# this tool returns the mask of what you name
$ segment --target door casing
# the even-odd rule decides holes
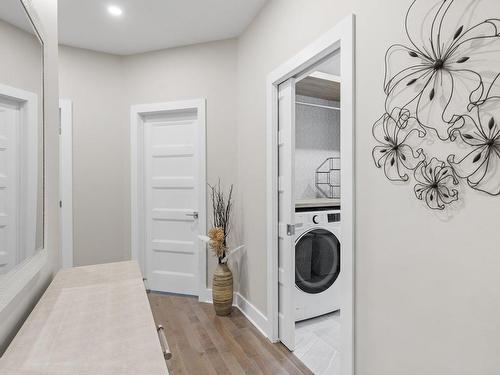
[[[355,158],[354,147],[355,113],[355,15],[351,14],[330,30],[268,75],[266,85],[267,161],[266,182],[267,212],[266,216],[267,238],[267,278],[268,282],[267,299],[267,317],[269,325],[269,339],[274,342],[279,341],[278,288],[278,143],[278,86],[290,78],[298,76],[337,50],[341,49],[341,75],[342,79],[341,92],[341,151],[342,155],[341,166],[341,176],[342,186],[341,195],[342,217],[341,227],[342,235],[343,261],[341,331],[341,373],[345,375],[354,375],[354,281],[355,271],[354,266],[355,234]]]
[[[59,99],[60,123],[59,137],[60,163],[60,228],[61,232],[60,237],[61,241],[62,265],[63,268],[73,267],[74,263],[73,256],[73,133],[73,112],[71,100],[65,99]]]
[[[0,275],[0,313],[4,311],[9,305],[23,290],[26,286],[38,273],[45,265],[48,259],[48,253],[45,244],[46,236],[44,231],[44,243],[41,249],[36,249],[36,199],[38,192],[38,165],[39,161],[37,152],[38,148],[38,132],[39,128],[38,119],[38,98],[36,94],[6,85],[0,84],[0,95],[5,98],[19,103],[21,109],[23,126],[27,130],[29,135],[24,138],[27,153],[25,156],[26,189],[21,193],[26,196],[22,198],[27,204],[27,210],[30,214],[25,215],[23,226],[23,232],[31,234],[24,237],[25,247],[35,250],[33,255],[11,269],[7,275]],[[42,229],[45,231],[47,226],[45,224]]]
[[[295,307],[294,303],[295,287],[295,258],[292,253],[285,250],[294,246],[295,236],[288,233],[288,226],[295,226],[295,211],[294,207],[295,195],[295,173],[294,169],[295,139],[295,79],[291,78],[279,85],[278,110],[279,114],[278,135],[278,171],[279,177],[278,198],[283,204],[278,206],[278,216],[279,228],[278,233],[279,249],[284,247],[285,251],[279,251],[278,262],[279,275],[278,279],[279,287],[278,293],[279,301],[279,322],[278,326],[280,341],[290,350],[295,350]]]
[[[143,160],[141,151],[144,138],[144,115],[165,112],[196,109],[197,113],[199,126],[198,130],[199,142],[199,178],[198,195],[199,203],[198,220],[200,230],[206,229],[206,99],[196,99],[191,100],[135,105],[131,107],[130,127],[131,165],[131,257],[138,262],[142,272],[145,276],[144,234],[144,190],[142,182],[144,178]],[[205,301],[209,292],[206,285],[207,271],[206,249],[204,243],[200,240],[197,247],[199,251],[198,262],[199,281],[198,294],[199,300]]]

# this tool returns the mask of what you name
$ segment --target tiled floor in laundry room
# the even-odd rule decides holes
[[[336,375],[340,374],[340,357],[339,353],[340,341],[340,310],[332,313],[315,318],[296,323],[296,329],[295,333],[296,347],[294,353],[307,367],[317,375]]]

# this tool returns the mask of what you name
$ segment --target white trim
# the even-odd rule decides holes
[[[18,131],[19,136],[20,152],[19,156],[21,176],[21,184],[18,188],[18,196],[21,214],[20,219],[19,243],[23,253],[30,252],[36,249],[37,221],[38,220],[37,209],[39,177],[38,152],[38,133],[39,129],[38,118],[38,96],[34,93],[3,85],[0,85],[0,96],[19,103],[20,105],[20,117],[21,125]]]
[[[28,251],[35,251],[34,255],[26,259],[5,274],[0,276],[0,313],[13,300],[39,271],[43,268],[47,261],[47,251],[43,249],[37,251],[36,245],[38,182],[38,96],[31,92],[0,84],[0,96],[9,100],[21,103],[21,119],[23,123],[20,141],[24,143],[23,152],[21,161],[24,166],[23,181],[24,186],[19,197],[23,205],[22,210],[23,214],[21,218],[22,248]]]
[[[212,296],[212,289],[208,288],[204,288],[206,289],[200,289],[199,294],[199,302],[206,303],[213,303]]]
[[[354,232],[355,228],[354,213],[354,202],[355,198],[354,183],[354,130],[355,126],[354,81],[355,66],[354,61],[354,48],[355,16],[352,14],[303,50],[269,74],[267,78],[267,104],[266,108],[267,124],[267,170],[266,174],[267,196],[267,249],[267,274],[268,286],[267,301],[269,328],[268,335],[271,341],[278,341],[278,216],[277,130],[278,114],[277,108],[278,98],[278,85],[288,79],[304,72],[338,49],[341,48],[341,69],[342,73],[341,104],[342,117],[341,122],[341,153],[349,157],[342,157],[342,195],[341,199],[342,215],[342,231],[343,267],[342,288],[344,292],[342,298],[341,330],[342,375],[354,374]]]
[[[26,286],[39,272],[45,265],[48,258],[48,254],[46,249],[38,250],[34,255],[18,265],[6,274],[0,276],[0,314],[10,303],[15,297],[19,295]]]
[[[32,0],[20,0],[33,27],[36,35],[43,46],[45,38],[45,32],[41,22],[35,8],[32,3]]]
[[[269,327],[269,322],[267,317],[259,310],[246,299],[238,292],[234,296],[234,304],[251,323],[260,331],[263,336],[268,337]]]
[[[60,201],[62,205],[60,208],[60,225],[62,268],[73,267],[73,173],[73,112],[71,100],[63,99],[59,99],[60,121],[59,141],[60,147]]]
[[[18,193],[17,197],[19,204],[20,211],[19,222],[19,247],[23,256],[22,260],[27,253],[30,254],[35,250],[36,246],[37,212],[38,188],[38,122],[38,96],[33,93],[9,86],[0,85],[0,96],[14,102],[18,103],[20,108],[20,118],[21,126],[17,129],[19,142],[19,165],[21,185],[17,187]]]
[[[142,170],[139,166],[139,160],[141,153],[143,116],[150,113],[193,109],[197,110],[198,121],[200,125],[199,132],[200,139],[198,143],[199,145],[199,189],[198,187],[199,197],[198,218],[200,230],[206,231],[206,114],[206,99],[196,99],[192,100],[135,105],[131,107],[130,128],[131,156],[131,257],[138,262],[144,275],[145,273],[145,265],[140,236],[143,217],[141,203],[143,194],[141,181],[143,181]],[[199,252],[198,260],[199,266],[199,285],[198,292],[200,301],[205,297],[203,294],[207,286],[207,270],[206,247],[204,242],[198,240]]]
[[[269,323],[268,319],[264,313],[263,313],[238,292],[234,292],[233,297],[233,306],[238,308],[242,313],[259,331],[264,337],[268,338],[269,327]],[[208,288],[200,292],[200,296],[203,295],[204,299],[198,302],[213,304],[212,295],[212,289]]]

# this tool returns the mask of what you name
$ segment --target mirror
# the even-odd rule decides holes
[[[0,275],[5,275],[43,248],[43,86],[43,43],[22,1],[18,0],[1,0],[0,5],[0,186]]]

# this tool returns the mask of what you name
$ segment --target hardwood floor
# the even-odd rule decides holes
[[[216,317],[212,304],[198,303],[197,298],[166,294],[150,293],[149,298],[156,324],[160,324],[165,327],[167,338],[173,357],[167,362],[170,375],[187,374],[191,375],[218,374],[313,374],[300,361],[281,344],[272,344],[248,321],[238,309],[233,307],[232,314],[228,317]]]

